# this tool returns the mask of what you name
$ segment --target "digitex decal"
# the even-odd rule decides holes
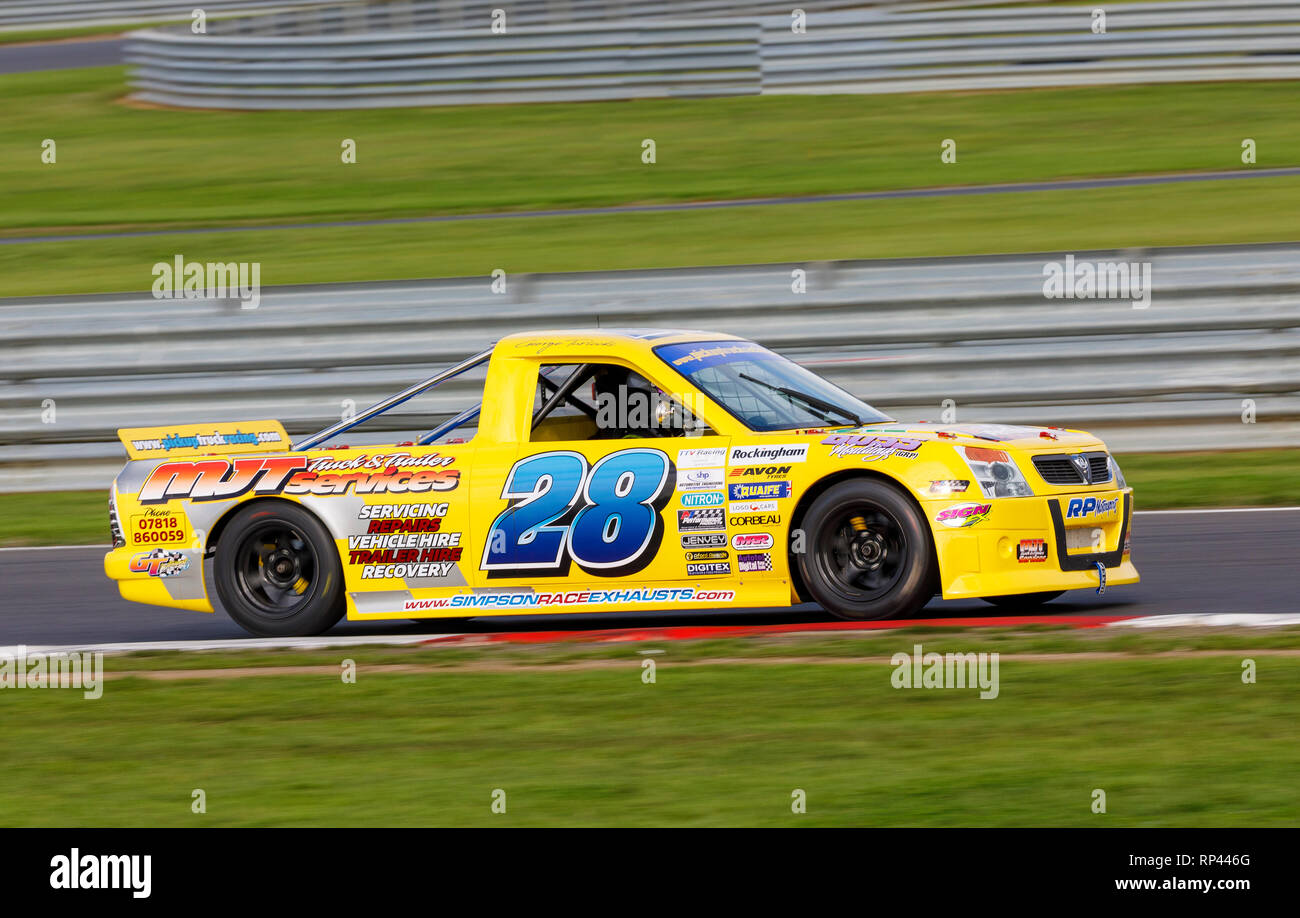
[[[708,507],[721,506],[724,502],[724,495],[720,492],[693,492],[681,494],[681,506],[688,508]]]
[[[731,573],[730,562],[707,562],[705,563],[687,564],[687,576],[708,575],[726,575]]]
[[[1118,508],[1118,498],[1110,499],[1088,498],[1073,498],[1068,502],[1066,518],[1107,517],[1114,515]]]
[[[728,465],[758,465],[781,462],[805,462],[808,450],[808,443],[800,444],[780,444],[770,445],[732,446],[728,458]]]
[[[728,493],[729,499],[735,501],[765,499],[776,499],[789,497],[791,493],[791,483],[787,481],[745,484],[732,484],[728,486]]]

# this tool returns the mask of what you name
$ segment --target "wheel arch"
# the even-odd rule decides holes
[[[299,502],[288,500],[279,496],[262,496],[235,503],[221,514],[208,530],[204,548],[204,559],[212,558],[222,535],[235,515],[246,508],[257,505],[290,505],[298,508],[312,517],[333,537],[333,531],[326,521],[311,508]]]
[[[792,534],[802,527],[802,521],[818,497],[835,485],[853,479],[872,479],[894,486],[911,502],[924,521],[926,516],[915,493],[898,478],[874,469],[850,468],[831,473],[819,479],[807,488],[796,503],[789,525],[786,553],[794,599],[800,602],[809,602],[808,593],[792,551]]]

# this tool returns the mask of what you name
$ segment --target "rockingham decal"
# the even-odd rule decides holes
[[[944,509],[934,519],[945,526],[953,528],[961,528],[975,525],[985,519],[991,511],[991,504],[981,504],[969,503],[954,506]]]
[[[792,463],[801,463],[806,461],[808,443],[798,444],[754,445],[747,446],[732,445],[728,457],[728,466],[750,466],[781,462]]]
[[[737,550],[763,550],[770,549],[774,543],[773,535],[766,533],[743,533],[734,535],[731,540],[732,547]]]
[[[876,461],[891,457],[908,458],[915,458],[923,441],[919,439],[901,438],[868,434],[842,434],[831,434],[822,440],[821,444],[831,446],[830,457],[837,458],[849,455],[860,455],[863,462]]]

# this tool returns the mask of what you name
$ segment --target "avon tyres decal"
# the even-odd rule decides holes
[[[204,460],[167,462],[156,467],[140,489],[139,502],[149,504],[184,498],[199,501],[230,499],[247,493],[336,496],[348,493],[350,489],[359,494],[440,492],[453,490],[458,486],[460,471],[446,468],[454,458],[435,454],[420,456],[401,454],[364,455],[344,460],[326,457],[310,460],[304,456]]]
[[[488,528],[481,568],[491,574],[566,573],[570,560],[590,575],[624,576],[643,569],[654,558],[665,529],[660,513],[673,493],[673,465],[664,451],[641,448],[613,452],[589,467],[585,456],[571,451],[543,452],[516,462],[507,475],[500,497],[510,502]]]

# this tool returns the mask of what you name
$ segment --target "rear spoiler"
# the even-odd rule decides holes
[[[275,420],[255,420],[213,424],[193,424],[169,426],[119,429],[118,435],[130,458],[134,460],[173,457],[191,457],[209,454],[226,454],[272,452],[286,452],[291,448],[288,435],[281,423]]]

